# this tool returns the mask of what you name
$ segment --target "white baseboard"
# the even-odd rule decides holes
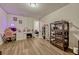
[[[68,48],[73,50],[73,48],[71,47]]]

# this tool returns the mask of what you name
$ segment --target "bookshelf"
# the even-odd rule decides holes
[[[69,23],[66,21],[55,21],[55,22],[50,24],[50,43],[61,49],[65,50],[64,51],[68,49],[69,43]]]

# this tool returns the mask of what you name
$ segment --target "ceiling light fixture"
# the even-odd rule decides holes
[[[29,6],[34,8],[38,7],[38,4],[36,3],[30,3]]]

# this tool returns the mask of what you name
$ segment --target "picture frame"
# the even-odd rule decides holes
[[[19,20],[19,24],[22,24],[22,20]]]
[[[13,21],[17,21],[17,17],[13,17]]]

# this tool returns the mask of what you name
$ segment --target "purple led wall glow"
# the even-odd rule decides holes
[[[5,16],[3,16],[1,20],[2,20],[1,24],[2,22],[1,26],[3,32],[7,27],[7,20]]]
[[[9,26],[14,27],[15,27],[15,25],[13,23]]]

